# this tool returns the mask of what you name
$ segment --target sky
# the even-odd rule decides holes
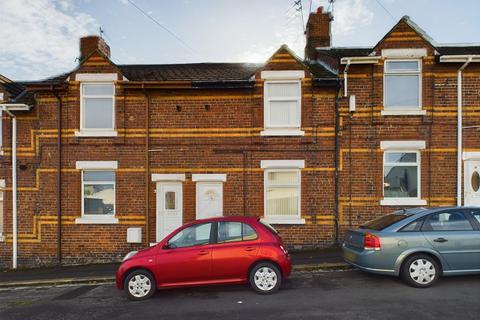
[[[112,60],[119,64],[157,64],[203,62],[262,62],[269,58],[282,44],[286,44],[301,57],[305,44],[301,14],[293,6],[295,0],[86,0],[0,0],[0,74],[15,80],[34,80],[46,78],[74,69],[77,64],[79,37],[99,33],[100,26],[104,31],[104,38],[111,48]],[[335,0],[333,7],[332,46],[372,46],[403,16],[407,15],[439,43],[480,42],[480,0]],[[312,12],[319,6],[329,7],[329,0],[311,0]],[[308,20],[310,0],[302,0],[304,23]],[[139,11],[131,2],[143,10],[171,32],[166,31]]]

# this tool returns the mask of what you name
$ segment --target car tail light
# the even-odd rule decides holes
[[[379,237],[375,235],[370,233],[366,233],[364,237],[364,249],[367,250],[381,250],[381,246],[380,239]]]

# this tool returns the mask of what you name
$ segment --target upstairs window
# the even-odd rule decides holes
[[[82,83],[81,88],[81,131],[114,131],[115,115],[115,88],[113,83]]]
[[[301,81],[289,80],[291,81],[265,81],[265,128],[270,129],[300,129],[301,123]]]
[[[385,62],[384,77],[384,104],[385,110],[417,110],[421,109],[421,60],[388,60]]]

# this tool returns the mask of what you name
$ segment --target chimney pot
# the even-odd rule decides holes
[[[88,56],[96,50],[104,55],[110,59],[110,48],[103,38],[99,36],[93,35],[95,36],[88,36],[80,38],[80,61],[84,60]]]
[[[323,6],[319,6],[317,9],[317,13],[320,13],[318,14],[323,13],[324,6],[323,8]]]

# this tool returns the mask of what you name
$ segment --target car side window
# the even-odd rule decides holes
[[[429,216],[429,217],[423,226],[422,231],[469,231],[473,230],[473,227],[469,221],[463,213],[458,211],[452,211],[450,212],[445,212],[435,213]]]
[[[477,210],[472,212],[473,217],[477,220],[478,223],[480,223],[480,210]]]
[[[194,225],[186,228],[180,231],[171,238],[168,242],[168,246],[171,248],[178,248],[205,245],[210,243],[210,236],[212,227],[212,223],[203,223],[205,224]]]
[[[238,222],[218,222],[218,234],[217,243],[225,243],[242,241],[253,240],[258,238],[257,234],[253,228],[248,225],[244,223]]]
[[[422,218],[411,222],[399,230],[401,232],[412,232],[419,231],[422,225],[423,221],[423,219]]]

